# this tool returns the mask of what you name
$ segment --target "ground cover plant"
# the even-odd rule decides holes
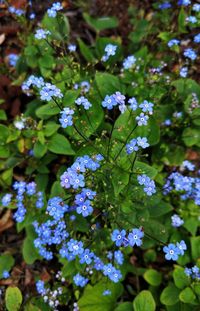
[[[4,48],[7,39],[5,33],[1,34],[2,58],[1,74],[6,85],[2,85],[0,117],[0,184],[2,189],[0,223],[1,242],[0,269],[0,305],[2,310],[15,311],[63,310],[84,311],[109,311],[200,310],[200,239],[199,235],[200,175],[199,159],[200,137],[200,89],[198,73],[200,35],[199,31],[200,5],[197,1],[183,0],[167,2],[129,1],[119,6],[127,20],[123,22],[115,0],[112,4],[97,0],[96,7],[93,0],[86,2],[79,1],[47,2],[40,9],[35,1],[0,2],[5,30],[7,23],[13,20],[19,28],[16,38],[16,51],[12,41]],[[5,94],[8,89],[16,99],[9,106],[10,98]],[[98,16],[98,8],[103,10],[103,16]]]

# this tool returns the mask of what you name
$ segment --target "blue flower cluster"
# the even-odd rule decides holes
[[[105,52],[105,53],[102,57],[102,61],[105,62],[111,57],[109,56],[114,56],[116,54],[117,46],[118,45],[108,44],[107,44],[104,50]]]
[[[200,33],[198,34],[194,37],[194,42],[196,43],[200,43]]]
[[[119,247],[123,246],[125,247],[130,246],[132,247],[136,245],[137,246],[141,246],[142,244],[142,238],[144,237],[144,233],[142,229],[134,228],[132,231],[127,234],[125,230],[124,229],[120,231],[121,230],[115,229],[112,233],[111,238],[114,243],[115,241],[115,245]]]
[[[59,304],[59,300],[58,299],[61,294],[63,294],[63,290],[62,287],[58,287],[58,288],[54,290],[50,290],[50,288],[45,288],[45,284],[44,281],[40,280],[39,279],[36,283],[36,289],[38,293],[42,296],[45,303],[48,303],[49,307],[56,311],[58,310],[57,308]]]
[[[47,10],[47,13],[49,17],[55,18],[57,14],[57,12],[63,9],[63,7],[61,3],[59,2],[55,2],[57,3],[53,3],[52,7]]]
[[[82,157],[78,157],[72,166],[65,171],[61,176],[61,186],[64,188],[68,189],[72,187],[74,189],[78,189],[79,187],[83,188],[85,185],[85,179],[83,173],[85,173],[87,169],[94,171],[96,171],[100,166],[99,162],[103,160],[103,156],[99,154],[92,158],[86,155]]]
[[[102,105],[103,107],[109,109],[107,110],[111,110],[116,106],[118,106],[121,113],[124,113],[126,111],[127,107],[125,103],[126,97],[118,91],[118,92],[115,93],[111,95],[106,95],[106,96],[102,102]],[[139,109],[140,107],[142,111],[139,116],[136,117],[136,120],[139,126],[143,125],[147,125],[147,122],[149,118],[149,116],[144,114],[144,112],[151,114],[153,113],[153,108],[154,104],[145,100],[139,105]],[[138,106],[137,100],[133,97],[128,100],[129,105],[130,109],[134,111],[137,110]]]
[[[60,100],[63,96],[64,95],[60,92],[62,91],[54,85],[50,83],[45,83],[43,78],[41,77],[37,77],[33,75],[31,75],[22,85],[22,90],[25,91],[29,91],[31,86],[36,87],[40,89],[39,94],[40,92],[40,99],[46,101],[50,101],[54,98],[59,98]]]
[[[168,44],[169,47],[173,47],[175,44],[176,46],[180,44],[180,40],[175,39],[171,39],[168,43]]]
[[[89,92],[91,86],[89,82],[87,81],[83,81],[79,83],[75,83],[74,88],[75,89],[81,88],[81,93],[82,93],[84,94]]]
[[[74,110],[67,107],[68,108],[64,108],[60,113],[61,113],[61,118],[59,119],[59,123],[60,122],[62,127],[65,128],[69,127],[67,126],[72,126],[73,124],[73,119],[72,117],[74,113]]]
[[[44,39],[46,39],[48,35],[52,34],[50,32],[50,31],[42,29],[37,29],[35,34],[35,38],[39,40]]]
[[[183,53],[185,57],[191,59],[191,60],[195,60],[197,57],[197,55],[195,51],[191,48],[187,48],[184,52],[185,53]]]
[[[8,11],[12,14],[14,14],[18,16],[21,16],[25,14],[25,11],[21,9],[17,8],[16,8],[13,6],[9,6]]]
[[[182,200],[193,199],[196,205],[200,205],[200,178],[196,177],[186,176],[178,172],[173,172],[173,173],[169,175],[164,186],[163,191],[164,195],[166,195],[171,192],[174,191],[181,192],[180,197]],[[193,170],[193,165],[189,166],[189,171]],[[188,170],[188,165],[187,168]]]
[[[88,282],[89,280],[83,276],[78,273],[73,277],[73,280],[75,284],[76,285],[81,287],[85,287],[85,286]]]
[[[127,69],[125,70],[132,68],[136,61],[136,60],[135,56],[131,55],[129,56],[128,57],[124,59],[123,64],[123,69]]]
[[[171,218],[172,222],[172,226],[177,228],[178,227],[182,226],[184,223],[184,221],[176,214],[174,214]]]
[[[149,144],[146,137],[137,137],[136,139],[132,139],[127,145],[126,143],[126,148],[127,154],[130,154],[139,150],[140,146],[143,149],[147,148],[148,146],[149,148]]]
[[[88,100],[88,99],[83,96],[80,97],[75,100],[75,102],[76,104],[80,106],[80,105],[84,107],[85,110],[89,110],[90,107],[92,107],[92,105]]]
[[[166,260],[171,260],[175,261],[179,259],[178,258],[179,256],[183,256],[185,252],[186,249],[187,251],[187,247],[184,241],[183,240],[179,243],[178,241],[176,244],[170,243],[168,246],[164,246],[163,248],[163,252],[164,250]]]
[[[9,278],[10,276],[10,275],[9,271],[5,270],[2,272],[2,278],[5,279]]]
[[[195,265],[196,266],[194,266],[190,268],[188,268],[186,267],[184,271],[187,276],[192,278],[193,279],[200,280],[200,271],[199,267]]]
[[[144,189],[143,189],[145,193],[149,196],[150,196],[155,193],[156,193],[156,189],[155,182],[148,177],[147,175],[143,174],[144,175],[139,175],[137,178],[139,184],[144,186]]]
[[[36,189],[36,183],[34,182],[27,183],[23,181],[19,181],[21,182],[14,182],[13,187],[13,188],[17,193],[16,198],[15,196],[17,210],[14,215],[14,219],[18,222],[20,223],[24,220],[26,212],[26,207],[24,206],[24,202],[26,198],[25,195],[29,197],[33,197],[37,208],[42,208],[44,204],[43,200],[43,196],[42,192],[37,192]],[[3,196],[2,201],[2,206],[6,207],[7,206],[11,203],[11,200],[13,196],[12,194],[7,194]]]
[[[8,55],[9,65],[13,67],[15,67],[19,58],[19,55],[15,54],[16,53],[12,53]]]

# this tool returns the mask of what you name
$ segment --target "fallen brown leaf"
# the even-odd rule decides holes
[[[12,214],[11,210],[6,210],[6,211],[3,215],[0,220],[0,233],[10,228],[14,225],[14,223],[12,219]]]

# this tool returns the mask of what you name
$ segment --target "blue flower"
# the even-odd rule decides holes
[[[10,277],[10,273],[6,270],[5,269],[2,273],[2,278],[6,279]]]
[[[150,179],[147,175],[143,174],[144,175],[139,175],[137,178],[139,184],[141,185],[145,185],[149,183],[150,181]]]
[[[124,59],[123,63],[123,67],[124,69],[128,69],[132,68],[136,61],[136,58],[132,55],[130,56],[128,56],[128,57]]]
[[[78,105],[82,105],[86,111],[87,110],[91,107],[92,107],[92,104],[87,100],[88,99],[83,96],[80,97],[75,100],[75,103]]]
[[[178,0],[178,5],[180,5],[187,6],[191,4],[191,1],[189,0]]]
[[[187,160],[183,161],[183,162],[181,166],[181,168],[185,168],[189,170],[190,171],[194,171],[195,169],[195,165],[189,161]]]
[[[186,78],[188,74],[188,68],[187,67],[183,67],[180,69],[180,73],[179,73],[181,77]]]
[[[192,60],[195,60],[197,57],[197,55],[195,51],[191,48],[187,48],[184,52],[184,56]]]
[[[192,8],[193,11],[200,12],[200,4],[197,4],[197,3],[193,5]]]
[[[146,148],[149,147],[149,144],[146,137],[137,137],[137,143],[138,147],[142,147],[140,148],[144,149]]]
[[[47,211],[49,215],[53,217],[57,221],[64,217],[64,215],[68,210],[69,209],[68,205],[64,204],[63,200],[59,197],[52,197],[48,202],[47,207]]]
[[[117,104],[121,104],[120,105],[125,103],[125,97],[122,93],[121,95],[121,92],[117,91],[114,95],[113,93],[113,96],[115,100],[117,103]]]
[[[114,259],[117,264],[122,265],[124,261],[124,258],[123,253],[119,250],[117,251],[115,251],[114,254]]]
[[[140,113],[140,115],[136,117],[136,119],[138,126],[147,125],[147,122],[149,118],[150,117],[144,114],[145,113]]]
[[[76,50],[76,45],[74,44],[69,44],[68,46],[68,50],[71,52],[75,52]]]
[[[124,229],[120,231],[117,229],[115,229],[112,233],[111,238],[114,243],[115,241],[116,246],[120,247],[121,246],[123,245],[126,234],[126,231]]]
[[[200,43],[200,33],[198,34],[194,37],[194,42],[196,43]]]
[[[137,110],[138,106],[138,104],[135,98],[133,97],[129,99],[128,102],[130,105],[130,109],[134,111]]]
[[[53,97],[58,98],[62,98],[63,96],[63,94],[62,94],[60,89],[50,83],[45,83],[45,84],[40,91],[40,96],[41,100],[48,101],[52,100]]]
[[[63,9],[62,4],[60,2],[56,2],[55,4],[54,2],[51,8],[47,10],[47,13],[49,17],[55,18],[57,14],[57,11],[59,11]]]
[[[186,18],[186,21],[192,23],[193,24],[197,23],[197,18],[194,16],[190,16]]]
[[[144,236],[144,232],[142,230],[138,229],[133,229],[131,233],[128,234],[128,239],[129,245],[133,247],[134,245],[141,246],[142,244],[142,239]]]
[[[154,104],[150,102],[149,102],[146,100],[145,100],[138,106],[143,109],[141,110],[144,112],[149,112],[151,115],[153,112],[153,108]]]
[[[175,227],[179,227],[184,224],[184,221],[176,214],[174,214],[171,218],[172,222],[172,226]]]
[[[187,268],[186,267],[184,271],[187,276],[191,276],[192,274],[192,269]]]
[[[35,194],[36,192],[36,183],[35,182],[31,182],[27,184],[26,187],[26,193],[31,196]]]
[[[109,110],[113,109],[113,107],[117,105],[117,103],[113,95],[110,96],[108,95],[107,94],[102,103],[103,104],[101,105]]]
[[[126,148],[127,154],[130,154],[135,151],[138,151],[139,149],[137,145],[137,140],[136,139],[132,139],[127,145],[126,143]]]
[[[184,241],[183,240],[179,243],[178,241],[176,244],[176,246],[178,250],[178,254],[180,255],[184,255],[185,250],[187,250],[187,247]]]
[[[41,29],[37,29],[35,34],[35,38],[39,40],[44,39],[46,39],[47,36],[51,34],[50,31]]]
[[[89,265],[90,263],[91,265],[94,255],[95,254],[88,249],[85,249],[83,253],[79,255],[80,261],[81,264],[85,263]]]
[[[169,48],[170,47],[173,47],[175,45],[179,45],[180,44],[180,40],[175,39],[171,39],[168,43]]]
[[[44,286],[44,281],[40,280],[36,282],[36,288],[38,293],[42,295],[44,295],[46,292],[46,290]]]
[[[152,194],[156,193],[155,184],[153,180],[151,180],[151,181],[145,184],[144,187],[144,192],[149,196],[153,195]]]
[[[101,295],[106,296],[111,295],[111,291],[109,290],[104,290],[103,294]]]
[[[167,246],[165,246],[164,245],[163,250],[165,254],[165,258],[168,260],[171,260],[176,261],[178,259],[179,251],[179,250],[176,245],[175,245],[171,243]]]
[[[169,2],[165,2],[161,4],[160,3],[159,8],[162,10],[167,9],[172,7],[172,6]]]
[[[76,274],[73,278],[73,282],[74,280],[75,285],[82,287],[83,287],[87,284],[89,280],[78,273],[79,274]]]
[[[19,55],[15,54],[16,53],[12,53],[8,55],[8,58],[10,66],[11,66],[15,67],[19,58]]]
[[[12,196],[13,195],[9,193],[7,194],[6,194],[2,197],[2,201],[1,202],[3,207],[7,207],[11,202]]]
[[[117,47],[117,46],[112,44],[108,44],[107,46],[106,44],[105,51],[108,56],[112,56],[115,55]]]
[[[91,207],[90,202],[91,201],[87,200],[82,204],[81,204],[76,207],[76,211],[78,214],[82,214],[83,217],[86,217],[92,214],[93,210],[92,205]]]
[[[59,122],[60,122],[62,127],[65,128],[69,127],[67,126],[72,126],[73,124],[73,119],[71,115],[68,115],[64,113],[62,113],[60,120],[59,118]]]
[[[70,252],[74,255],[76,256],[77,255],[81,255],[84,251],[83,247],[83,243],[80,241],[75,240],[73,239],[69,239],[71,240],[67,242],[67,246],[69,251]]]

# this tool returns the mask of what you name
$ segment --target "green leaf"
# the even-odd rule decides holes
[[[110,95],[116,92],[121,90],[121,86],[120,81],[118,77],[110,74],[108,73],[103,73],[97,72],[95,76],[95,81],[97,85],[98,90],[103,99],[104,99],[106,95]]]
[[[190,280],[189,279],[186,275],[184,271],[184,268],[177,266],[176,266],[175,270],[173,272],[173,277],[175,285],[180,289],[182,289],[189,285],[190,284]]]
[[[199,144],[200,138],[200,133],[199,129],[191,128],[187,128],[183,131],[182,138],[186,146],[190,147],[194,145]]]
[[[7,120],[7,116],[4,110],[0,109],[0,120]]]
[[[69,36],[70,28],[68,18],[63,14],[57,14],[56,18],[52,18],[45,14],[44,19],[43,17],[42,23],[44,27],[45,28],[51,32],[51,36],[53,39],[60,40],[64,40]]]
[[[188,32],[186,30],[186,21],[185,23],[187,15],[185,12],[183,7],[181,7],[180,12],[178,18],[178,29],[180,33],[184,33]]]
[[[46,54],[42,56],[39,60],[39,66],[41,67],[48,68],[52,68],[55,63],[54,60],[53,56],[49,55],[50,54]]]
[[[191,215],[190,217],[185,220],[184,221],[184,225],[183,223],[184,228],[185,228],[194,236],[195,236],[199,225],[199,221],[198,218],[193,216],[193,218]]]
[[[1,143],[5,143],[6,142],[10,132],[8,127],[4,126],[5,125],[0,124],[0,141]]]
[[[79,38],[78,41],[80,50],[83,56],[87,62],[91,62],[95,61],[95,58],[90,48]]]
[[[115,284],[108,281],[102,281],[100,282],[94,286],[88,285],[85,290],[82,297],[81,298],[78,302],[78,305],[81,311],[113,311],[114,308],[116,304],[116,302],[118,298],[122,293],[122,285],[119,283]],[[111,291],[111,295],[105,296],[103,296],[103,292],[107,289]]]
[[[156,168],[153,167],[145,163],[138,161],[136,161],[134,167],[134,169],[142,174],[145,174],[149,176],[147,177],[153,178],[157,175],[157,171]]]
[[[75,153],[66,137],[60,134],[54,134],[50,139],[48,142],[47,146],[48,150],[49,150],[54,153],[58,154],[69,155],[74,155]]]
[[[114,192],[117,197],[119,194],[125,187],[128,184],[129,180],[129,174],[125,172],[119,168],[118,169],[117,167],[113,169],[112,176],[112,183],[114,188]]]
[[[34,151],[34,155],[36,158],[40,158],[44,156],[47,151],[47,146],[43,144],[42,144],[38,141],[34,144],[33,153]]]
[[[22,303],[22,296],[21,292],[18,287],[13,287],[9,286],[6,290],[5,297],[5,301],[7,310],[10,311],[16,311],[20,310],[20,307]]]
[[[33,240],[28,237],[26,237],[23,243],[22,251],[23,257],[26,263],[29,264],[33,264],[36,260],[40,258],[40,257],[37,252],[33,242]]]
[[[197,260],[200,256],[200,236],[196,236],[198,237],[191,237],[190,242],[191,240],[191,251],[193,260]]]
[[[47,119],[54,115],[57,115],[60,111],[60,109],[56,106],[54,105],[56,104],[47,103],[49,104],[46,104],[40,107],[36,110],[36,116],[41,119]]]
[[[48,137],[52,136],[56,131],[57,133],[58,128],[59,130],[60,125],[59,125],[54,122],[48,122],[44,127],[44,132],[43,130],[44,136]]]
[[[160,298],[161,303],[165,305],[170,306],[176,304],[179,300],[179,295],[180,291],[175,285],[171,284],[170,283],[162,292]]]
[[[161,284],[162,278],[162,274],[154,269],[148,269],[144,274],[144,278],[150,285],[155,286],[159,286]]]
[[[13,256],[12,256],[9,254],[4,254],[0,256],[0,277],[2,277],[3,271],[10,271],[14,264],[14,260]]]
[[[133,302],[134,311],[154,311],[156,309],[156,305],[153,297],[150,291],[144,290],[137,295]]]
[[[185,303],[191,303],[195,302],[196,297],[193,291],[190,287],[186,287],[184,290],[183,289],[179,295],[180,300]]]
[[[96,32],[100,32],[100,31],[105,29],[116,28],[118,25],[118,21],[116,17],[106,17],[94,18],[90,16],[86,13],[84,13],[83,16],[85,20]]]
[[[113,311],[133,311],[133,308],[132,303],[128,302],[126,302],[119,304],[119,306]]]

